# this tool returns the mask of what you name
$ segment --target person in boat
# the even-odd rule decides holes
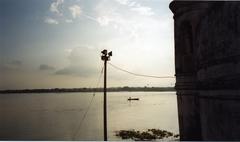
[[[139,98],[133,98],[129,97],[128,99],[129,101],[134,100],[139,100]]]

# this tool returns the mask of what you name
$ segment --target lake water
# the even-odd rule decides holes
[[[53,93],[39,94],[0,94],[0,139],[3,140],[96,140],[103,140],[103,93],[96,93],[91,106],[83,122],[81,121],[92,97],[94,93]],[[154,128],[159,129],[164,129],[175,133],[179,133],[177,110],[176,92],[109,92],[107,98],[108,96],[108,140],[122,140],[115,136],[115,131],[122,130],[136,129],[137,130],[145,130]],[[138,97],[140,101],[127,101],[127,97]]]

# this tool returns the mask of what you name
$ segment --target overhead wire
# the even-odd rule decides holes
[[[102,68],[97,82],[96,88],[98,88],[103,74],[104,66],[102,66]],[[95,95],[96,91],[97,90],[94,90],[93,95]]]
[[[84,114],[76,130],[73,135],[72,140],[75,140],[78,134],[79,130],[80,130],[83,123],[87,115],[87,113],[88,113],[93,102],[95,96],[96,90],[94,90],[92,97],[90,101]],[[104,67],[102,67],[100,74],[98,78],[96,88],[99,86],[100,81],[102,77]]]
[[[112,64],[113,63],[108,62],[109,65],[116,69],[129,74],[136,76],[144,77],[153,78],[176,78],[173,76],[158,76],[150,75],[140,74],[132,72],[129,71],[121,68],[117,66]],[[84,114],[78,126],[78,127],[74,133],[73,138],[72,136],[72,140],[75,140],[78,134],[79,130],[80,130],[83,123],[87,115],[87,113],[88,113],[93,102],[95,96],[96,90],[94,90],[93,93],[92,97]],[[99,77],[97,81],[96,88],[98,88],[100,81],[101,80],[104,68],[105,67],[102,67]]]
[[[150,75],[140,74],[132,72],[129,71],[121,68],[117,66],[112,64],[113,63],[108,62],[108,64],[112,66],[114,68],[123,72],[136,76],[144,77],[153,78],[176,78],[173,76],[158,76]]]

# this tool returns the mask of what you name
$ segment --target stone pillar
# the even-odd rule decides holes
[[[176,84],[178,107],[179,118],[180,138],[182,140],[202,140],[201,133],[201,126],[199,108],[199,103],[197,87],[197,77],[196,58],[195,41],[196,35],[195,37],[196,28],[198,25],[200,18],[204,13],[208,7],[208,4],[200,2],[175,1],[174,1],[169,5],[174,14],[175,42],[175,64],[176,80]]]
[[[240,93],[239,89],[240,77],[240,48],[237,46],[240,46],[240,2],[214,2],[200,1],[196,2],[190,1],[174,1],[169,5],[174,14],[175,42],[175,59],[176,81],[176,85],[178,104],[180,135],[180,140],[240,140]]]
[[[205,140],[240,140],[240,69],[240,2],[219,2],[214,5],[200,22],[196,33],[197,37],[196,43],[197,55],[197,74],[199,93],[199,98],[202,132],[202,138]]]

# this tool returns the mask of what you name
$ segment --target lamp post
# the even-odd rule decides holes
[[[109,61],[111,56],[112,56],[112,51],[110,52],[108,52],[105,48],[102,52],[101,50],[102,55],[101,58],[104,62],[104,105],[103,103],[104,111],[104,141],[107,141],[107,95],[106,97],[107,93],[107,61]]]

